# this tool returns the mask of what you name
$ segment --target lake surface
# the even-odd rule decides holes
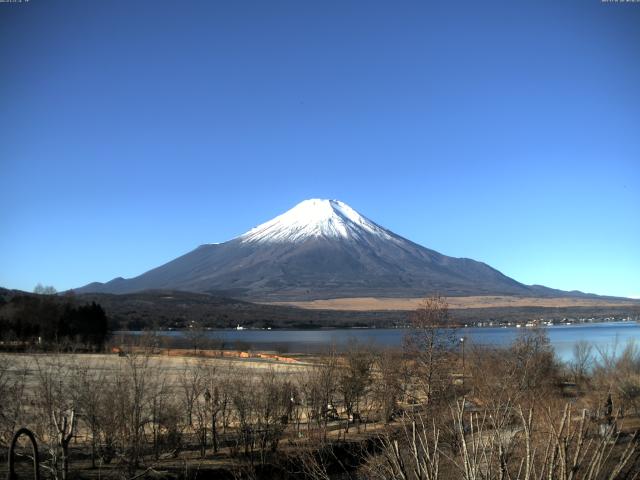
[[[383,346],[401,346],[408,329],[322,329],[320,330],[213,330],[205,333],[209,337],[223,340],[228,348],[232,348],[236,342],[242,342],[257,350],[276,350],[300,353],[311,353],[320,352],[332,346],[342,349],[355,339],[361,343]],[[567,325],[557,325],[545,327],[552,345],[561,360],[571,360],[573,353],[573,345],[580,340],[588,341],[596,348],[621,351],[629,341],[640,340],[640,324],[633,321],[626,322],[592,323],[583,323]],[[486,327],[456,328],[455,335],[460,338],[465,337],[468,344],[478,344],[496,346],[508,346],[526,327],[518,328]],[[157,332],[161,335],[178,339],[185,336],[183,332]]]

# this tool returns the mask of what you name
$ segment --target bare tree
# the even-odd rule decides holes
[[[201,363],[199,363],[192,365],[188,359],[185,359],[183,371],[179,378],[178,382],[181,388],[183,396],[184,407],[187,417],[187,423],[191,428],[193,425],[193,414],[198,398],[204,391],[203,381],[204,371]]]
[[[533,400],[538,397],[541,391],[548,391],[558,377],[558,367],[554,352],[545,329],[540,327],[523,329],[511,346],[507,355],[506,359],[517,383],[515,386],[519,392]]]
[[[238,429],[237,445],[243,445],[245,457],[253,452],[254,444],[254,410],[256,403],[255,395],[256,391],[253,378],[249,377],[236,377],[231,386],[231,400]],[[253,456],[249,456],[251,462],[253,462]]]
[[[556,419],[549,413],[535,416],[532,410],[516,409],[518,413],[518,422],[508,428],[492,428],[490,416],[485,413],[465,413],[464,401],[459,401],[452,410],[453,420],[461,442],[460,448],[454,451],[441,442],[440,433],[433,423],[427,424],[420,418],[404,423],[398,439],[388,435],[382,437],[382,454],[371,458],[370,462],[376,468],[368,468],[369,477],[388,480],[436,480],[454,478],[466,480],[579,480],[621,480],[626,477],[631,465],[638,461],[639,438],[635,433],[623,448],[615,447],[619,434],[612,429],[608,429],[595,438],[584,409],[575,419],[569,406],[565,407],[560,417]]]
[[[118,359],[120,362],[115,372],[111,388],[110,408],[104,411],[106,421],[108,417],[116,426],[115,437],[116,454],[123,464],[126,472],[130,477],[139,468],[143,454],[145,442],[145,427],[149,422],[149,404],[151,391],[150,386],[154,373],[149,363],[149,355],[129,355]],[[110,427],[109,434],[114,434]]]
[[[343,399],[345,410],[349,420],[358,421],[358,427],[361,414],[360,409],[361,400],[367,395],[371,384],[372,376],[373,355],[370,349],[358,344],[356,341],[349,344],[344,357],[344,363],[339,370],[338,387]],[[347,432],[349,423],[347,421]]]
[[[0,400],[0,441],[1,446],[8,446],[13,434],[19,425],[25,423],[26,407],[26,382],[29,366],[29,361],[25,359],[24,363],[13,366],[12,361],[15,357],[11,358],[7,356],[0,356]],[[27,357],[21,357],[22,360]]]
[[[580,340],[573,345],[573,358],[570,364],[570,368],[573,375],[574,381],[579,382],[586,379],[593,360],[593,346],[588,342],[584,340]]]
[[[451,365],[451,359],[447,357],[455,342],[455,336],[450,328],[449,321],[448,303],[444,297],[438,296],[433,296],[424,299],[420,306],[411,316],[411,332],[406,336],[405,343],[406,352],[414,359],[414,379],[423,396],[427,405],[444,398],[451,387],[450,373]]]
[[[378,353],[375,357],[375,365],[376,373],[373,379],[373,389],[372,393],[378,406],[383,421],[387,423],[393,419],[399,411],[398,404],[403,397],[408,385],[409,377],[407,364],[401,351],[386,349]]]
[[[53,295],[57,294],[57,290],[52,286],[45,286],[40,283],[38,283],[34,288],[34,293],[42,295]]]
[[[77,377],[75,381],[76,387],[75,393],[78,410],[78,416],[89,432],[91,436],[91,467],[96,469],[97,445],[100,435],[100,409],[104,401],[106,380],[103,369],[92,366],[85,365],[77,367],[75,374]]]
[[[258,443],[261,463],[265,464],[267,451],[275,452],[288,422],[292,385],[271,368],[261,374],[256,386],[257,390],[254,398],[255,404],[255,431]]]
[[[620,352],[616,341],[613,347],[606,348],[600,347],[596,348],[598,354],[593,362],[593,372],[592,376],[595,390],[600,392],[600,396],[596,401],[598,406],[602,404],[605,397],[610,395],[614,397],[614,402],[622,412],[630,406],[636,413],[640,412],[640,349],[632,339],[625,346]]]
[[[207,415],[211,423],[211,442],[214,453],[217,453],[219,448],[219,440],[218,425],[221,417],[223,417],[223,412],[226,407],[226,398],[224,384],[221,380],[221,376],[217,368],[212,365],[208,365],[205,372],[204,383],[205,387],[204,396]]]
[[[154,457],[157,461],[160,457],[161,452],[166,451],[173,456],[176,456],[181,447],[182,433],[182,407],[173,390],[173,383],[169,380],[165,371],[159,369],[152,377],[149,384],[150,396],[149,406],[150,412],[150,423],[152,438],[152,444]]]
[[[64,480],[68,479],[69,463],[69,445],[75,434],[76,420],[77,400],[74,394],[78,388],[73,381],[76,377],[72,374],[73,366],[62,360],[61,355],[55,355],[50,359],[36,360],[37,374],[37,409],[39,416],[38,429],[38,437],[44,441],[49,458],[43,465],[52,475],[56,479],[60,478]]]
[[[321,440],[325,443],[327,436],[327,426],[335,411],[335,401],[338,391],[338,373],[339,367],[337,354],[332,350],[320,359],[318,363],[308,370],[305,381],[300,387],[306,409],[307,424],[309,434],[313,422],[320,433]]]
[[[193,349],[193,353],[197,355],[199,351],[207,346],[207,333],[201,323],[199,322],[192,321],[184,333],[185,337],[189,343],[190,347]]]

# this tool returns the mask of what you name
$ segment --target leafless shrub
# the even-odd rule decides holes
[[[382,454],[371,459],[379,470],[379,478],[390,480],[431,480],[457,478],[468,480],[573,480],[624,479],[629,466],[638,460],[640,442],[637,433],[630,438],[625,446],[617,446],[620,434],[613,428],[600,429],[590,422],[584,409],[576,419],[567,405],[559,418],[554,418],[550,411],[537,415],[531,410],[516,409],[519,419],[517,425],[497,427],[488,413],[465,413],[464,399],[452,409],[453,420],[460,437],[460,449],[454,450],[440,442],[440,433],[433,423],[429,426],[415,419],[404,425],[399,438],[384,435]],[[377,478],[370,473],[370,478]]]

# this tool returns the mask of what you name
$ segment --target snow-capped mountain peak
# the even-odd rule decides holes
[[[434,292],[446,295],[532,295],[541,292],[519,283],[485,264],[470,259],[449,257],[423,247],[381,227],[342,202],[335,200],[310,199],[302,202],[283,214],[227,242],[203,245],[173,260],[131,279],[117,279],[103,284],[93,283],[79,290],[84,292],[127,293],[148,290],[176,290],[212,293],[269,301],[279,300],[354,297],[417,297]]]
[[[371,235],[385,239],[392,239],[391,235],[386,230],[360,214],[348,205],[338,200],[316,199],[310,199],[302,202],[281,215],[252,229],[238,238],[244,243],[258,243],[298,242],[315,237],[353,239],[360,239]]]

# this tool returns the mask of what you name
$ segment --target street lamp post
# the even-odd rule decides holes
[[[465,351],[464,349],[465,337],[461,337],[460,339],[462,355],[462,388],[464,392],[465,374]]]

